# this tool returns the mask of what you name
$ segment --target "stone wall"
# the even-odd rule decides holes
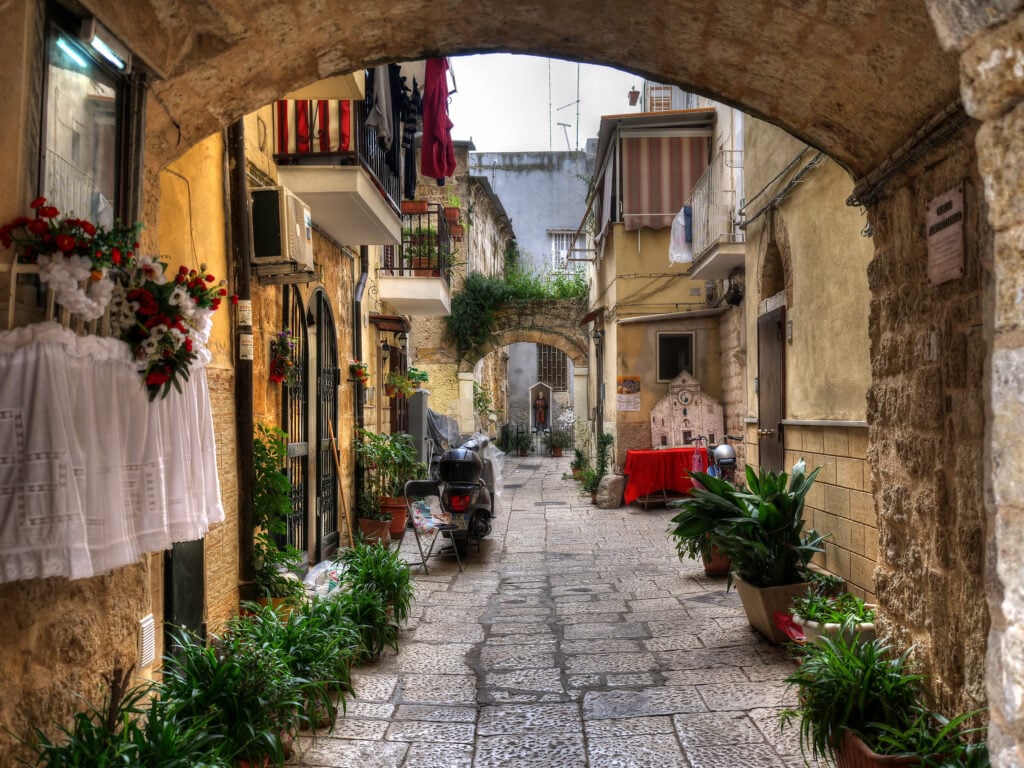
[[[1024,54],[1021,47],[1024,18],[1017,4],[991,5],[930,0],[929,9],[944,46],[961,50],[961,90],[967,113],[985,122],[976,139],[979,170],[985,181],[985,198],[994,239],[990,274],[985,274],[985,337],[991,341],[991,360],[986,373],[988,428],[982,462],[987,508],[986,576],[991,623],[988,644],[989,745],[993,765],[1002,768],[1024,765],[1024,721],[1020,692],[1024,686],[1024,654],[1021,649],[1024,566],[1020,533],[1024,516],[1024,408],[1021,396],[1024,379],[1024,302],[1021,295],[1024,284],[1024,214],[1021,203],[1024,112],[1020,63]]]
[[[869,458],[880,533],[875,587],[884,618],[884,629],[901,648],[916,644],[941,707],[949,711],[972,709],[985,704],[984,664],[989,618],[985,602],[984,411],[983,373],[988,346],[983,328],[983,286],[989,278],[992,239],[973,146],[975,130],[969,125],[950,142],[924,155],[881,192],[884,196],[870,210],[869,219],[874,230],[875,252],[868,274],[872,298],[870,320],[872,383],[868,396]],[[932,287],[926,276],[925,206],[929,200],[962,182],[964,186],[964,276]]]

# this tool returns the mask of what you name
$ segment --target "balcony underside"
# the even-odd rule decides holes
[[[446,316],[451,314],[451,306],[449,288],[445,280],[440,276],[390,275],[382,273],[379,277],[378,287],[381,300],[388,303],[396,314],[415,316]]]
[[[281,183],[296,194],[310,206],[313,222],[325,233],[339,243],[347,245],[396,245],[401,242],[401,216],[381,193],[367,172],[358,165],[322,165],[284,166],[277,168]]]
[[[710,280],[727,279],[734,269],[743,267],[745,262],[745,244],[741,242],[719,242],[714,244],[695,260],[690,270],[690,276],[697,279]]]

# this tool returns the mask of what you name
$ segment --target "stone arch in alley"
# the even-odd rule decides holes
[[[686,5],[647,0],[635,3],[542,2],[384,3],[358,0],[336,5],[265,2],[255,6],[226,1],[92,0],[87,6],[155,72],[147,108],[147,220],[155,227],[156,172],[200,140],[289,91],[331,75],[428,55],[496,51],[539,54],[612,65],[739,106],[827,152],[850,172],[874,230],[876,257],[869,270],[873,384],[868,397],[872,476],[879,524],[878,595],[902,624],[893,627],[900,640],[923,638],[933,666],[938,655],[959,656],[959,634],[975,637],[989,631],[986,591],[993,616],[988,643],[991,738],[996,766],[1018,765],[1024,758],[1024,725],[1012,694],[1024,685],[1024,663],[1014,645],[1024,625],[1019,595],[1024,587],[1024,549],[996,532],[1014,530],[1024,507],[1024,439],[1019,393],[1024,376],[1024,314],[1016,297],[1024,287],[1024,244],[1013,233],[1024,221],[1019,201],[1024,181],[1017,173],[1024,151],[1018,105],[1022,99],[1017,67],[1024,16],[1010,4],[961,3],[950,0],[808,3],[798,0],[702,0]],[[970,286],[934,292],[919,279],[927,254],[921,233],[924,203],[967,178]],[[939,310],[949,322],[981,328],[973,353],[987,357],[986,376],[969,381],[958,372],[956,355],[973,351],[944,346]],[[974,649],[941,693],[945,701],[964,701],[963,688],[977,700],[984,661]],[[932,382],[955,382],[956,392],[945,396]],[[973,443],[950,455],[965,433]],[[984,560],[963,571],[969,553]],[[976,519],[987,501],[988,521]]]
[[[478,360],[494,350],[518,342],[524,342],[549,345],[565,353],[577,369],[588,367],[588,337],[581,323],[586,311],[586,299],[560,299],[538,301],[506,306],[497,313],[497,321],[493,330],[493,342],[482,348],[478,354],[467,358],[465,362],[471,370]]]

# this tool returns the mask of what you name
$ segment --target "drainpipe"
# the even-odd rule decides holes
[[[363,302],[369,271],[369,246],[361,244],[359,260],[360,273],[354,294],[353,305],[353,358],[362,361],[362,316]],[[364,407],[365,389],[358,385],[353,387],[355,414],[354,422],[356,427],[360,429],[365,426]],[[362,473],[357,471],[354,477],[354,509],[358,509],[358,502],[362,499],[363,491],[363,480]]]
[[[255,598],[255,572],[253,498],[252,494],[254,414],[253,396],[252,325],[250,310],[247,325],[238,324],[234,335],[235,363],[234,396],[235,402],[236,456],[239,526],[239,593],[242,600]],[[229,245],[234,274],[233,285],[240,302],[251,302],[250,269],[251,241],[249,219],[249,195],[247,185],[244,122],[239,120],[229,126],[225,133],[225,157],[228,206],[230,211]]]

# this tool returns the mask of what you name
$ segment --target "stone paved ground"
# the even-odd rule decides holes
[[[803,766],[792,726],[781,734],[776,713],[791,701],[782,680],[793,667],[784,652],[762,640],[748,627],[735,592],[725,593],[724,579],[708,579],[696,563],[678,560],[666,531],[671,512],[664,509],[599,510],[578,493],[578,484],[563,480],[569,460],[530,457],[506,459],[505,488],[492,534],[459,574],[453,558],[431,558],[429,576],[416,569],[417,600],[414,615],[402,635],[400,651],[355,674],[356,693],[331,734],[302,742],[297,766],[336,768],[776,768]],[[415,553],[415,542],[409,537],[402,550]]]

